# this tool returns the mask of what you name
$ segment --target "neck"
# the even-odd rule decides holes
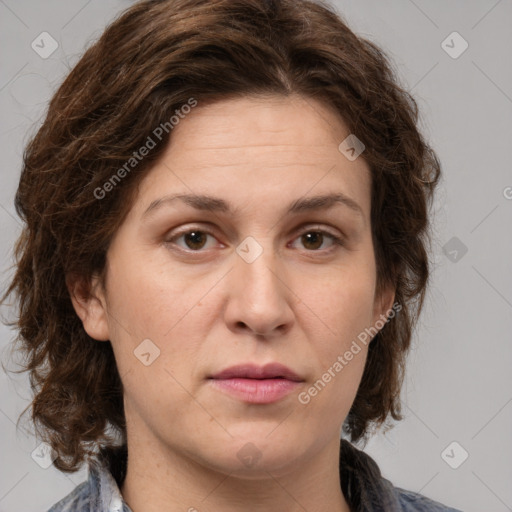
[[[128,459],[126,475],[121,487],[121,493],[133,512],[204,512],[210,510],[229,512],[275,512],[285,510],[292,512],[318,512],[328,510],[335,512],[351,512],[341,490],[339,471],[339,439],[335,439],[313,454],[307,454],[290,462],[279,470],[279,474],[264,469],[249,476],[241,477],[235,473],[210,467],[193,459],[186,452],[175,447],[163,446],[150,436],[139,436],[131,438],[128,431]]]

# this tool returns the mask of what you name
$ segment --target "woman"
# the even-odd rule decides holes
[[[440,174],[440,163],[415,126],[418,114],[415,100],[399,86],[384,53],[373,44],[356,36],[331,9],[316,2],[292,0],[155,0],[136,3],[107,28],[76,65],[53,98],[43,125],[27,147],[15,207],[26,224],[17,246],[17,270],[6,296],[12,293],[19,297],[19,348],[27,353],[33,391],[32,416],[41,437],[49,443],[56,468],[70,473],[88,462],[90,477],[50,511],[120,510],[127,511],[335,511],[456,510],[390,484],[370,457],[355,447],[389,418],[401,419],[399,393],[412,331],[422,307],[428,276],[428,208]]]

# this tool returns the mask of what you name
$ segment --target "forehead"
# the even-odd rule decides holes
[[[180,146],[186,149],[196,148],[200,144],[202,148],[217,147],[219,141],[229,138],[235,148],[265,146],[277,147],[281,144],[288,143],[289,145],[323,147],[338,146],[339,142],[349,134],[348,128],[342,118],[324,102],[294,94],[289,96],[248,96],[224,100],[204,105],[200,104],[173,129],[172,138],[180,138]]]
[[[350,162],[339,150],[339,145],[350,133],[339,115],[326,105],[310,98],[291,96],[266,98],[256,97],[236,98],[196,107],[173,128],[168,146],[141,184],[139,213],[164,194],[205,194],[228,198],[230,203],[247,203],[260,194],[264,195],[268,203],[280,204],[286,195],[291,200],[296,196],[310,196],[335,192],[343,193],[357,201],[363,210],[369,210],[369,169],[362,157]]]

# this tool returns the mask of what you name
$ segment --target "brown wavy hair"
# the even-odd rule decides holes
[[[429,206],[441,172],[438,158],[417,128],[419,110],[416,102],[400,83],[388,57],[375,43],[355,35],[331,5],[317,1],[295,0],[156,0],[136,2],[108,26],[98,40],[87,49],[52,98],[42,126],[26,145],[15,208],[25,225],[15,247],[15,273],[1,301],[15,295],[17,337],[13,345],[26,359],[21,371],[28,371],[34,398],[29,406],[38,435],[52,446],[58,470],[74,472],[99,449],[127,443],[122,384],[110,343],[97,343],[88,336],[72,306],[65,278],[79,275],[88,286],[92,275],[104,276],[106,256],[111,239],[133,204],[140,183],[159,157],[173,132],[163,132],[162,141],[100,200],[95,192],[143,146],[151,132],[193,97],[200,104],[249,95],[269,96],[297,94],[320,101],[335,110],[366,147],[362,156],[371,168],[371,222],[377,272],[377,293],[390,284],[396,288],[395,300],[402,310],[382,328],[370,344],[363,378],[343,428],[353,442],[367,439],[371,429],[385,423],[388,417],[401,420],[400,396],[406,355],[423,302],[430,270],[427,250],[430,240]]]

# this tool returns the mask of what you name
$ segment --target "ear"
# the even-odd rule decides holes
[[[108,325],[108,315],[105,298],[105,293],[98,276],[93,276],[90,283],[86,283],[82,276],[70,275],[66,275],[66,283],[74,309],[81,321],[85,330],[90,337],[99,341],[107,341],[110,339]]]
[[[373,325],[380,325],[386,322],[389,315],[389,311],[391,310],[394,303],[396,289],[392,284],[388,284],[378,293],[375,294],[373,317]],[[382,325],[379,330],[383,327]]]

